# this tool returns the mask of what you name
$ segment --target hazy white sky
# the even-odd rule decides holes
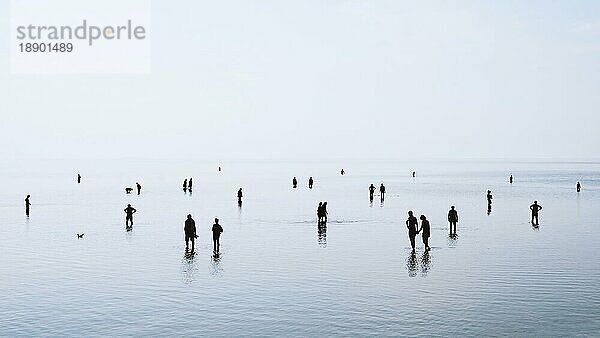
[[[353,157],[358,158],[472,157],[497,158],[600,158],[600,1],[196,1],[153,0],[150,35],[152,44],[152,72],[148,75],[12,75],[8,65],[8,28],[0,30],[0,154],[5,160],[16,157],[87,158],[124,156],[158,158],[189,156],[196,159]],[[0,27],[8,27],[8,2],[0,1]]]

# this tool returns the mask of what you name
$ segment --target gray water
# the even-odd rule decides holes
[[[214,162],[122,161],[5,161],[0,167],[0,336],[334,336],[600,336],[600,209],[600,163],[504,162],[315,162],[223,162],[220,174]],[[427,215],[432,225],[431,252],[425,253],[419,236],[416,254],[412,256],[404,222],[408,210]],[[182,225],[188,212],[194,216],[200,237],[193,257],[186,256]],[[213,258],[210,228],[214,217],[219,217],[223,227],[220,257]],[[314,212],[319,201],[328,201],[329,219],[325,233],[318,231]],[[460,216],[457,239],[449,238],[446,217],[449,206],[455,204]],[[367,185],[385,183],[388,193],[384,203],[369,203]],[[125,232],[123,207],[130,202],[137,210],[133,231]],[[539,229],[529,224],[529,206],[535,198],[542,206]],[[194,191],[191,196],[181,191],[182,178],[194,176]],[[144,186],[141,196],[124,194],[123,188],[139,182]],[[485,193],[489,188],[495,196],[491,213],[487,215]],[[31,193],[31,217],[24,216],[23,198]],[[238,209],[236,193],[241,186],[245,194],[243,206]],[[291,177],[297,176],[301,187],[292,190]],[[306,188],[309,175],[316,179],[313,190]],[[582,193],[575,193],[575,182],[582,181]],[[74,181],[78,171],[83,175],[82,185]],[[513,185],[507,183],[510,172],[516,177]],[[84,239],[77,239],[75,234],[84,232]],[[343,166],[348,175],[338,175]],[[409,177],[414,168],[418,177]]]

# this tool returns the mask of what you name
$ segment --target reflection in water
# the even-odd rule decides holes
[[[410,253],[406,260],[407,264],[407,268],[409,277],[416,277],[418,274],[419,269],[422,277],[426,277],[432,265],[431,260],[430,251],[424,251],[418,259],[416,253]]]
[[[197,265],[195,259],[196,253],[187,249],[186,249],[183,257],[181,266],[182,280],[185,284],[191,284],[195,280],[195,276],[197,269]]]
[[[223,269],[221,265],[221,253],[215,253],[210,257],[212,258],[211,273],[212,276],[221,277],[223,272]]]
[[[458,239],[458,235],[456,234],[450,234],[447,238],[447,242],[449,247],[456,247]]]
[[[327,245],[327,233],[326,235],[327,227],[326,222],[318,222],[318,244],[322,247],[326,247]]]
[[[537,231],[539,231],[540,230],[539,225],[537,225],[533,223],[532,224],[532,230]]]

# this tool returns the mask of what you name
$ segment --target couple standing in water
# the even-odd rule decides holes
[[[409,237],[411,244],[413,254],[415,251],[415,243],[416,235],[422,232],[422,239],[425,246],[425,250],[429,252],[430,248],[428,242],[430,235],[430,224],[425,215],[420,216],[421,223],[421,227],[422,228],[418,229],[418,222],[417,218],[413,215],[413,211],[408,211],[408,218],[406,222],[409,234]]]
[[[324,223],[323,224],[327,222],[327,214],[328,216],[327,207],[327,202],[319,202],[318,208],[317,209],[318,223],[320,224]]]

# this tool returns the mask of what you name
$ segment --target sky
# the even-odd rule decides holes
[[[0,6],[0,55],[0,155],[2,159],[71,158],[93,158],[298,159],[358,158],[363,159],[462,158],[600,160],[600,94],[600,1],[267,1],[151,0],[151,71],[147,74],[13,74],[9,66],[9,2],[1,1]]]

